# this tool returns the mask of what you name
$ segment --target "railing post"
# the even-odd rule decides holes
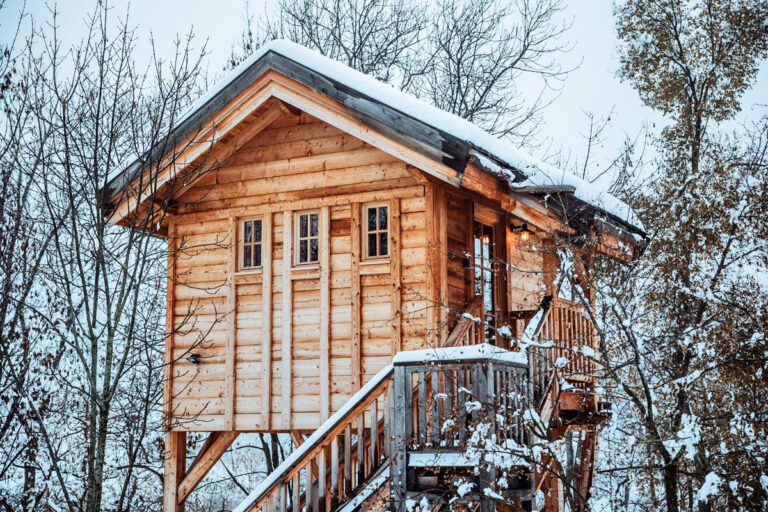
[[[412,411],[406,408],[411,401],[406,398],[410,392],[410,382],[405,382],[408,374],[403,366],[395,366],[394,371],[394,414],[391,425],[393,438],[390,465],[390,498],[394,512],[405,512],[407,496],[406,482],[407,478],[407,456],[406,452],[408,432],[406,425],[406,415],[412,415]]]
[[[490,405],[490,396],[489,392],[492,385],[492,364],[475,363],[473,366],[473,392],[476,393],[476,398],[482,406],[480,410],[473,412],[473,421],[476,426],[479,421],[492,421],[487,417],[483,418],[483,414],[488,415],[488,410]],[[487,463],[481,459],[479,469],[478,481],[480,494],[480,512],[493,512],[495,508],[494,502],[484,495],[484,490],[490,487],[493,481],[492,471],[486,465]],[[479,447],[480,454],[483,455],[483,448]]]

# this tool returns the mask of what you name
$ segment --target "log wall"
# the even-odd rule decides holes
[[[396,350],[421,348],[427,344],[427,312],[430,308],[427,257],[427,190],[429,186],[401,161],[303,113],[293,118],[281,118],[245,145],[220,167],[189,187],[180,198],[169,235],[169,246],[178,248],[173,258],[169,324],[176,329],[170,340],[171,368],[166,397],[175,430],[312,430],[347,401],[354,392],[388,362]],[[390,258],[368,262],[360,256],[362,205],[371,202],[390,205]],[[293,265],[291,229],[295,212],[310,209],[320,210],[321,262],[316,266]],[[236,229],[243,217],[261,217],[264,228],[262,269],[237,272]]]

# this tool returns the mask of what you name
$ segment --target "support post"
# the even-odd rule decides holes
[[[180,484],[184,477],[186,465],[186,432],[168,431],[166,435],[165,457],[164,464],[164,489],[163,512],[184,512],[184,504],[178,502],[178,493]]]
[[[396,512],[405,512],[407,496],[406,481],[407,464],[406,444],[406,425],[405,416],[412,412],[406,409],[406,375],[405,368],[397,365],[394,369],[394,417],[391,424],[393,437],[390,471],[390,500],[392,504],[392,509]]]

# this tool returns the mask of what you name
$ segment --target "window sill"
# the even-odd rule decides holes
[[[236,271],[234,275],[237,276],[255,275],[259,275],[263,273],[263,269],[261,268],[255,268],[253,269],[248,269],[244,270]]]
[[[360,263],[361,266],[373,265],[386,264],[390,264],[390,257],[382,257],[380,258],[373,258],[361,260]]]
[[[319,279],[320,275],[320,264],[314,264],[310,265],[295,266],[290,269],[290,276],[292,280],[311,279]]]

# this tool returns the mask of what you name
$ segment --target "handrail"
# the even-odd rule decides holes
[[[335,471],[342,463],[334,460],[339,456],[339,434],[344,435],[344,463],[345,481],[351,478],[353,461],[358,468],[357,475],[358,485],[379,467],[375,460],[379,452],[378,421],[372,417],[378,412],[377,400],[383,397],[391,383],[393,374],[393,365],[387,365],[350,399],[343,407],[321,425],[310,437],[284,460],[233,512],[244,512],[266,508],[268,503],[275,502],[280,503],[280,510],[288,510],[288,485],[293,484],[293,510],[298,510],[300,474],[305,469],[305,488],[307,504],[312,500],[327,499],[333,500],[334,487],[339,481],[331,482],[330,495],[328,494],[326,476],[326,451],[330,448],[331,462],[334,478],[339,478]],[[357,443],[358,449],[356,454],[350,454],[352,425],[356,423],[358,440],[365,436],[364,427],[364,416],[369,407],[372,416],[368,423],[372,433],[370,447],[365,443]],[[315,489],[312,466],[316,457],[320,462],[317,474],[317,488]],[[367,449],[370,450],[370,454],[360,453]],[[307,510],[315,508],[307,505]],[[344,489],[348,494],[350,489]]]
[[[478,323],[482,324],[482,319],[479,323],[477,319],[482,317],[483,300],[482,296],[476,296],[468,305],[466,311],[462,314],[457,323],[444,344],[445,347],[451,347],[459,345],[469,345],[481,342],[477,339],[478,328],[477,330]]]
[[[532,338],[539,344],[531,349],[531,365],[533,373],[535,396],[539,406],[543,406],[553,380],[559,374],[566,378],[573,385],[578,387],[589,386],[593,380],[595,369],[596,342],[595,329],[591,319],[586,315],[582,304],[562,298],[553,299],[536,327],[536,331]]]
[[[594,374],[596,367],[594,358],[597,354],[596,333],[594,325],[580,303],[558,298],[549,313],[537,338],[543,342],[551,341],[553,345],[548,355],[553,364],[561,357],[568,362],[561,365],[560,371],[569,378],[576,379],[591,378]]]

